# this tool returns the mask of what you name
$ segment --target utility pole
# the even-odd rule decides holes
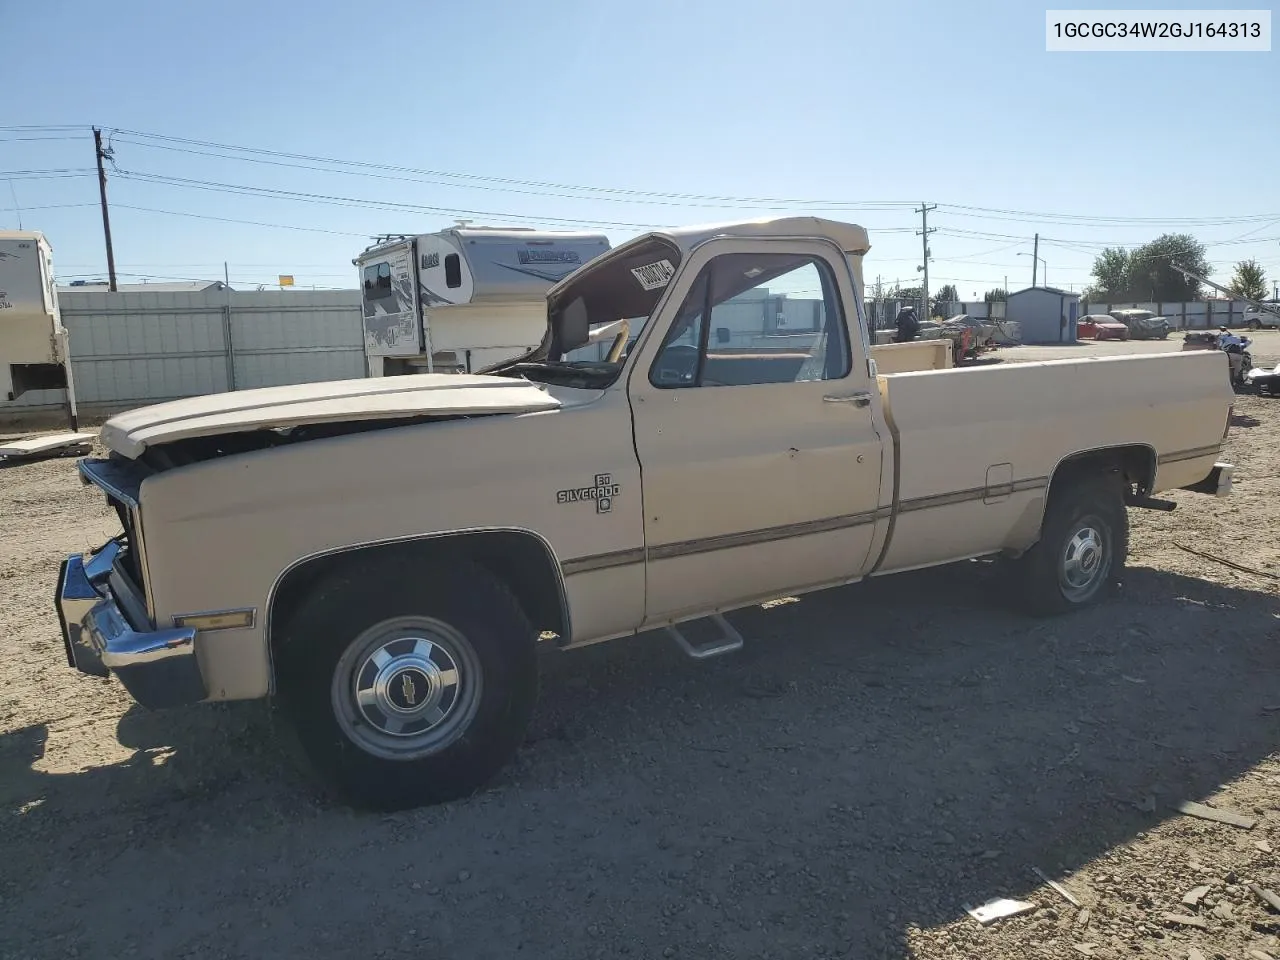
[[[100,198],[107,258],[109,278],[109,290],[117,293],[117,282],[106,192],[106,175],[103,163],[104,157],[108,159],[111,155],[110,149],[104,150],[102,143],[101,131],[98,127],[93,128],[98,175],[100,190]]]
[[[1032,286],[1033,288],[1037,286],[1038,268],[1039,261],[1038,252],[1038,231],[1035,235],[1034,243],[1033,262],[1033,281]]]
[[[226,261],[224,261],[224,283],[229,289],[229,274],[228,265]]]
[[[927,224],[927,213],[931,210],[936,209],[937,204],[927,205],[922,202],[922,208],[913,211],[922,215],[922,230],[916,234],[922,236],[923,256],[923,264],[919,269],[923,271],[922,305],[922,313],[927,320],[929,316],[929,290],[928,265],[930,258],[930,254],[928,237],[930,233],[935,232],[936,228],[930,229]]]

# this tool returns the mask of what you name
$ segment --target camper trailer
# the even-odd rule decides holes
[[[429,372],[471,372],[523,354],[539,344],[546,329],[545,293],[552,285],[609,248],[608,238],[598,233],[460,225],[427,235],[382,237],[352,262],[358,268],[361,288],[365,351],[370,377]]]
[[[76,413],[69,354],[68,332],[62,324],[53,269],[51,245],[40,231],[0,231],[0,401],[11,402],[31,390],[65,390],[69,413],[74,429]]]

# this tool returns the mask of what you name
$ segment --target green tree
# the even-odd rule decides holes
[[[954,285],[948,284],[940,288],[932,298],[933,312],[936,315],[946,311],[950,309],[950,304],[960,300],[959,295]]]
[[[989,303],[994,302],[1002,302],[1007,300],[1007,291],[1002,288],[995,288],[987,291],[984,297],[985,302]]]
[[[1165,234],[1155,240],[1133,251],[1129,257],[1129,292],[1133,299],[1173,302],[1199,299],[1202,291],[1200,282],[1187,277],[1172,267],[1172,262],[1200,276],[1208,276],[1211,272],[1204,246],[1188,234]]]
[[[1130,299],[1130,279],[1131,256],[1124,248],[1106,248],[1096,257],[1092,270],[1096,283],[1090,286],[1086,292],[1091,300],[1106,301],[1122,301]]]
[[[922,286],[906,287],[895,286],[888,292],[888,298],[892,299],[911,300],[919,300],[922,294],[923,290]]]
[[[1242,298],[1261,301],[1266,299],[1269,292],[1268,285],[1264,269],[1253,259],[1237,263],[1233,277],[1228,285],[1234,294]]]

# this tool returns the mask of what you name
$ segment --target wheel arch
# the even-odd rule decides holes
[[[1044,496],[1028,507],[1017,525],[1007,555],[1017,557],[1026,552],[1039,541],[1045,520],[1048,506],[1055,492],[1083,476],[1108,473],[1114,473],[1119,477],[1125,490],[1134,489],[1138,495],[1149,495],[1154,487],[1157,465],[1157,453],[1149,444],[1131,443],[1075,451],[1064,456],[1057,462],[1047,478]]]
[[[1133,485],[1139,495],[1149,495],[1154,487],[1157,464],[1157,454],[1154,448],[1147,444],[1134,443],[1109,446],[1074,452],[1061,458],[1049,475],[1046,499],[1053,496],[1055,484],[1059,487],[1084,473],[1113,472],[1118,473],[1126,486]]]
[[[505,583],[538,631],[555,633],[563,644],[572,637],[571,617],[561,564],[550,544],[536,532],[519,528],[485,528],[441,532],[334,547],[299,559],[279,573],[267,597],[264,631],[268,654],[271,691],[275,689],[276,662],[283,626],[314,585],[325,577],[356,566],[409,564],[426,567],[439,563],[475,562]]]

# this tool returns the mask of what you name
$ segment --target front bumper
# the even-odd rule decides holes
[[[1231,496],[1234,465],[1227,462],[1216,462],[1209,474],[1202,480],[1183,489],[1190,491],[1220,497]]]
[[[146,623],[141,630],[131,624],[112,593],[109,581],[121,548],[115,540],[88,556],[72,555],[62,562],[55,601],[69,665],[86,674],[103,678],[113,673],[139,704],[154,709],[198,702],[207,698],[207,691],[195,653],[195,628],[152,630]]]

